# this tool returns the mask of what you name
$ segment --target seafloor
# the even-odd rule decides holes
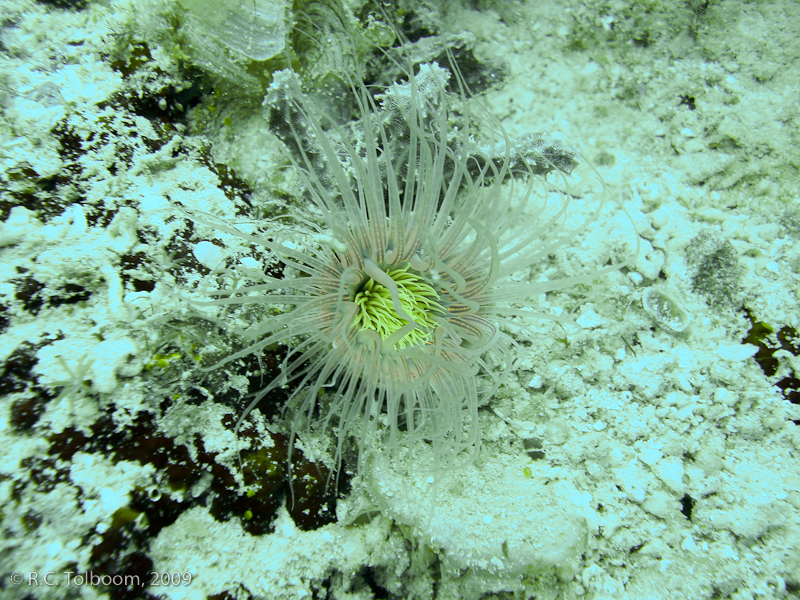
[[[327,32],[362,28],[375,45],[388,33],[364,16],[377,11],[368,3],[152,1],[1,0],[0,61],[0,394],[0,598],[319,598],[756,599],[800,597],[800,386],[798,288],[800,277],[800,6],[797,2],[578,0],[423,3],[386,9],[403,15],[412,41],[458,39],[469,58],[461,69],[512,139],[546,131],[578,150],[606,181],[611,200],[598,220],[543,267],[559,274],[633,251],[627,210],[642,239],[636,263],[584,285],[540,298],[543,313],[572,315],[573,325],[538,319],[516,337],[524,352],[513,378],[480,413],[485,438],[478,459],[447,472],[434,490],[376,463],[365,473],[341,477],[339,498],[325,489],[325,450],[319,440],[301,438],[294,462],[303,475],[294,504],[286,502],[286,431],[279,428],[280,406],[265,406],[247,436],[262,438],[260,491],[247,495],[237,483],[235,424],[246,396],[276,372],[281,360],[203,373],[214,351],[224,352],[224,321],[201,319],[193,292],[219,263],[263,270],[273,265],[268,252],[184,219],[176,204],[222,217],[242,228],[273,217],[275,238],[288,238],[291,216],[302,210],[296,176],[261,107],[266,78],[288,40],[313,82],[328,83],[324,58],[294,25]],[[345,55],[352,38],[326,38],[326,52]],[[237,21],[241,14],[258,16],[263,38],[249,39],[251,20]],[[580,220],[582,187],[579,173],[571,189]]]

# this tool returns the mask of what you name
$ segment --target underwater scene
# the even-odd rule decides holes
[[[0,600],[259,600],[263,599],[580,600],[743,600],[800,598],[800,3],[744,0],[422,0],[0,0],[0,559]]]

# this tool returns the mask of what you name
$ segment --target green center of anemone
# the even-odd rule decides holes
[[[387,275],[393,280],[396,285],[400,304],[404,312],[413,319],[417,326],[394,344],[397,349],[423,344],[430,339],[430,332],[438,325],[434,319],[435,313],[444,313],[445,309],[438,302],[439,297],[435,290],[418,275],[408,270],[408,266],[385,271]],[[377,332],[384,340],[409,323],[398,315],[393,304],[389,288],[369,277],[352,300],[360,308],[353,324],[363,330],[371,330]]]

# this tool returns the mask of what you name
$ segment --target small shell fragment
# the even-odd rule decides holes
[[[649,288],[644,291],[642,299],[644,310],[661,326],[675,332],[682,332],[687,328],[691,321],[691,316],[670,296],[659,289]]]

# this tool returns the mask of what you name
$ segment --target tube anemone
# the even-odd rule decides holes
[[[498,325],[510,322],[510,301],[529,308],[540,294],[592,278],[621,264],[580,276],[553,281],[512,281],[509,276],[537,263],[584,231],[600,208],[587,221],[571,228],[565,226],[569,195],[545,177],[563,183],[576,161],[568,150],[532,144],[526,154],[515,149],[501,125],[474,105],[450,53],[446,70],[435,63],[403,68],[403,81],[388,87],[375,97],[360,80],[348,82],[359,117],[352,129],[325,116],[325,110],[303,94],[294,73],[277,72],[265,105],[272,122],[278,122],[307,195],[317,211],[314,232],[331,237],[330,245],[293,249],[266,236],[250,235],[194,214],[193,219],[265,247],[298,276],[281,280],[264,275],[252,285],[212,291],[210,305],[277,304],[293,306],[288,312],[267,318],[246,331],[251,344],[208,368],[213,369],[280,344],[288,347],[281,374],[256,394],[240,418],[236,428],[267,394],[288,383],[293,385],[288,404],[294,407],[291,439],[312,427],[323,433],[335,432],[333,455],[338,465],[347,441],[355,438],[361,466],[373,451],[383,450],[410,470],[447,468],[460,453],[477,451],[481,437],[477,408],[497,391],[514,366],[517,345]],[[415,451],[424,445],[432,451],[433,461],[415,465]],[[457,88],[458,113],[452,112],[447,86],[452,81]]]

